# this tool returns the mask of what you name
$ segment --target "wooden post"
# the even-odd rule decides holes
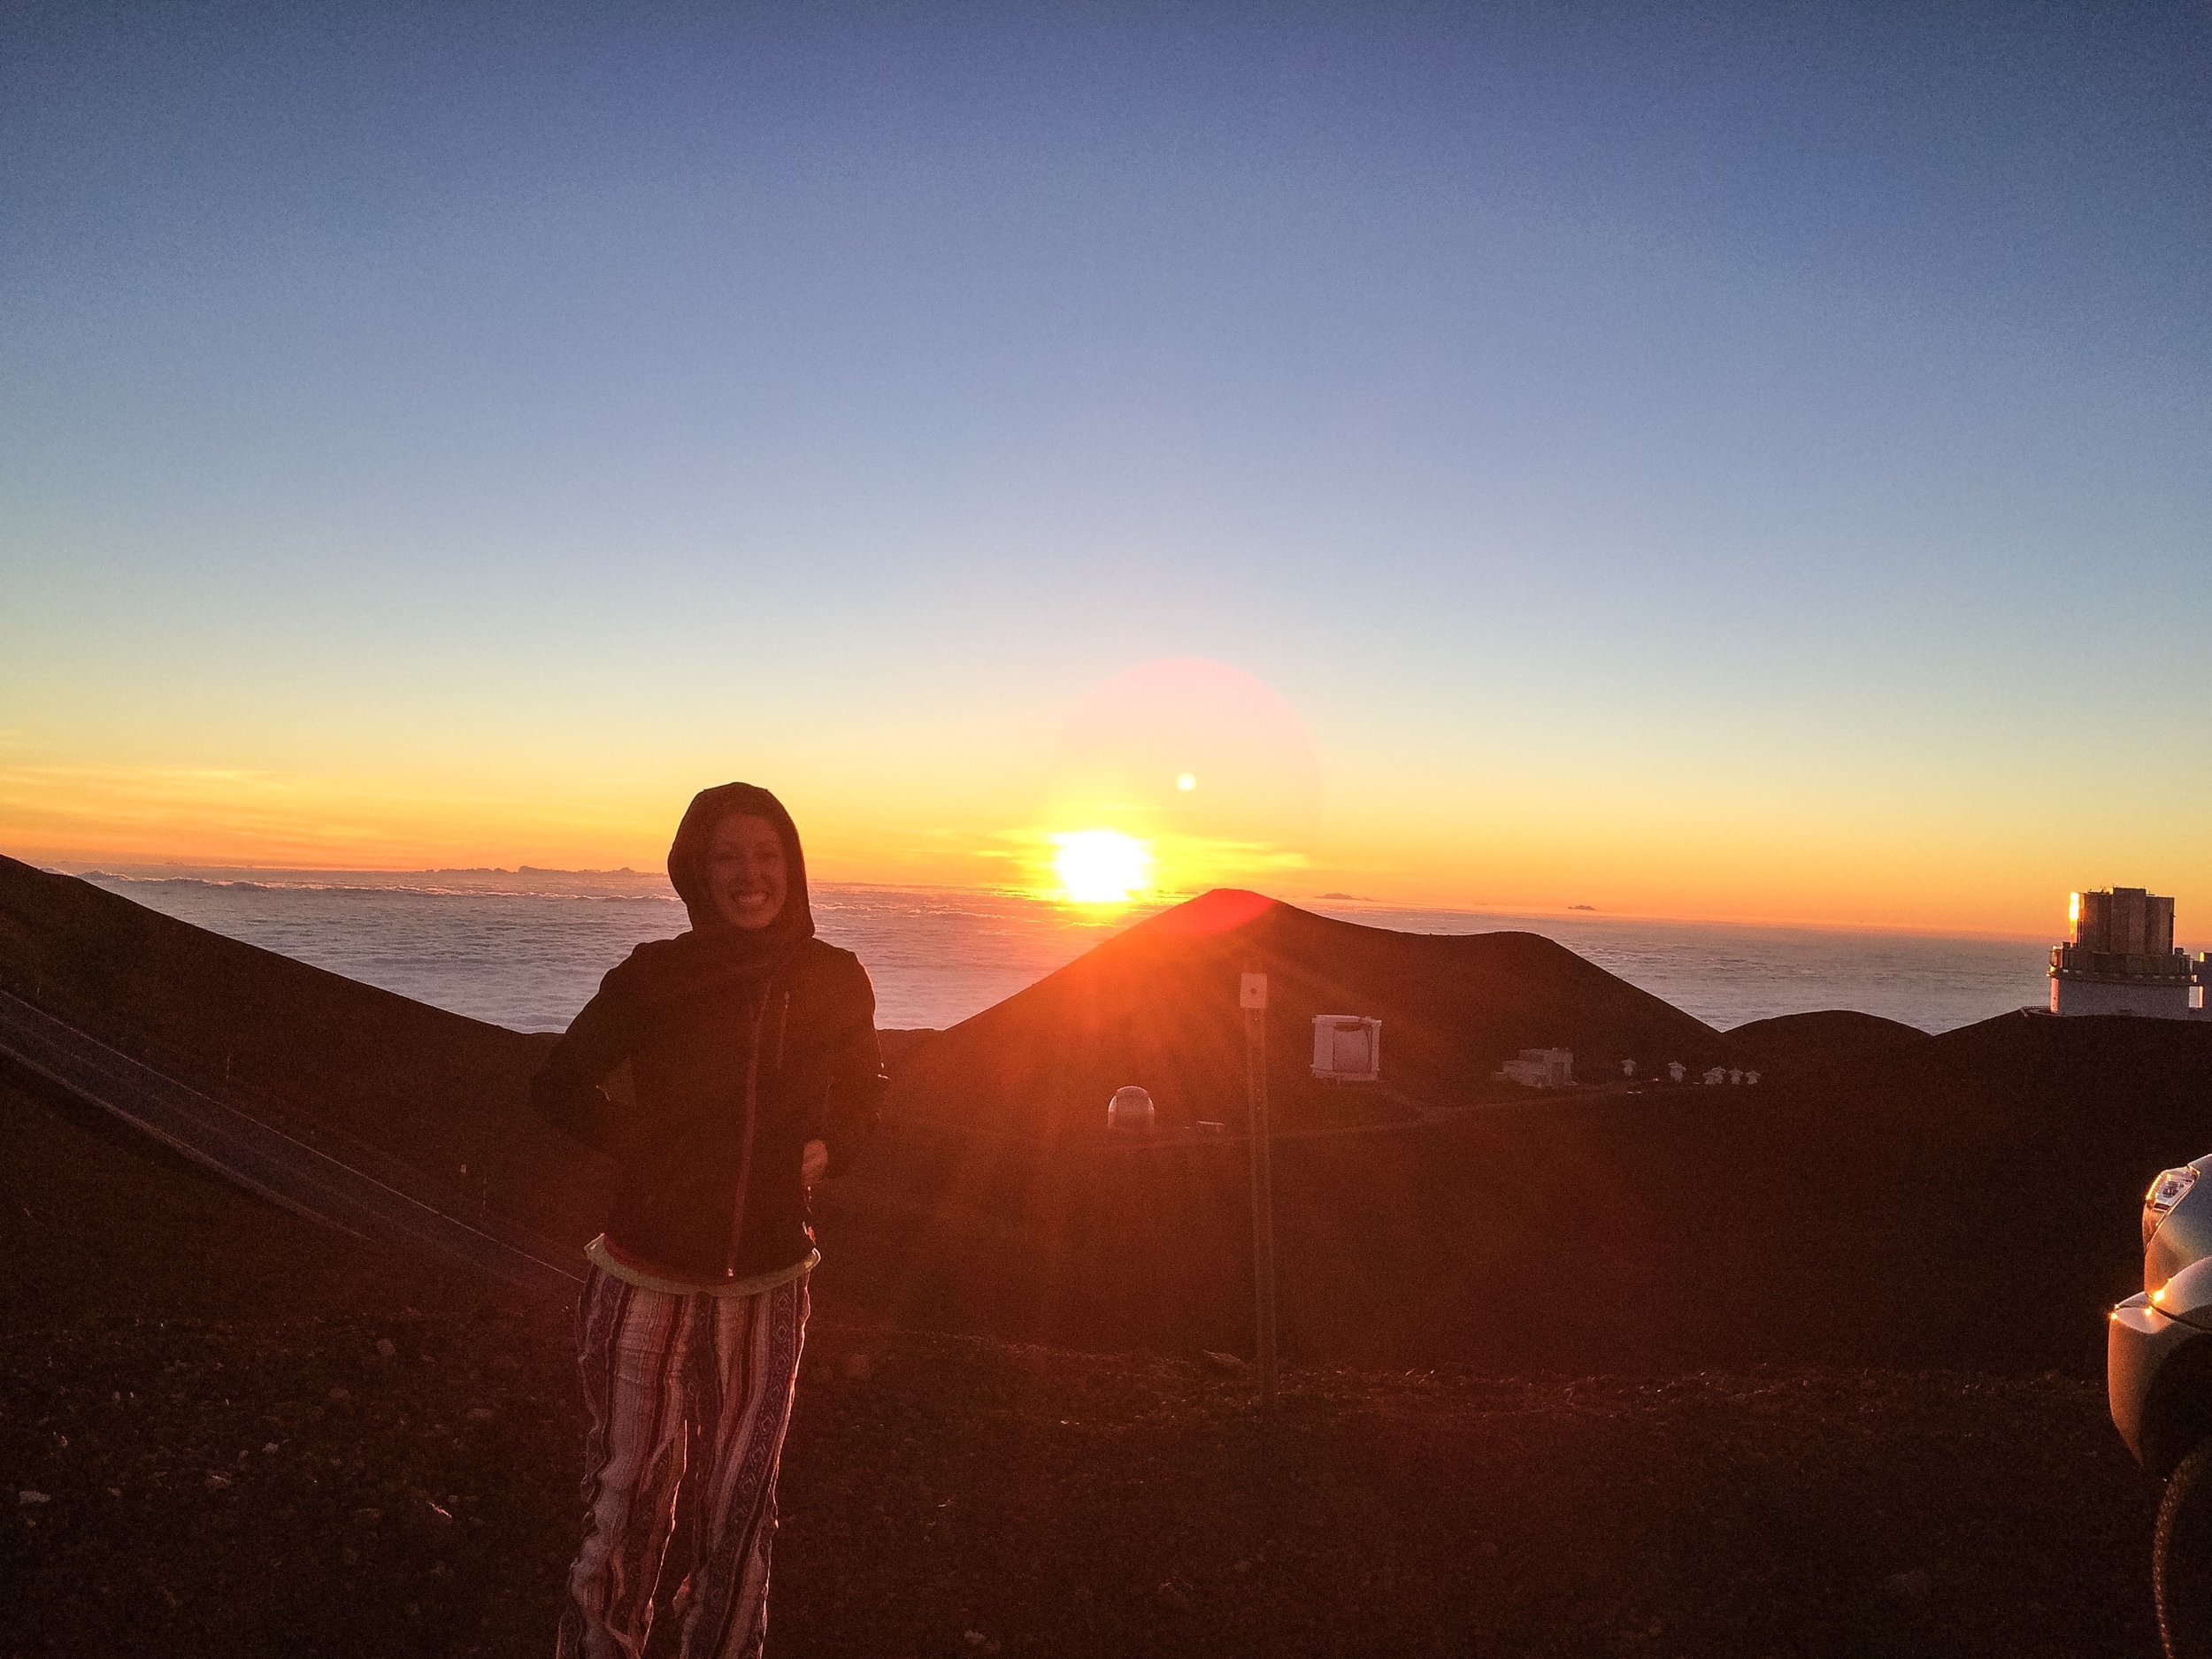
[[[1271,1133],[1266,1085],[1266,1010],[1268,1003],[1268,976],[1255,964],[1248,964],[1241,978],[1240,998],[1247,1025],[1247,1065],[1255,1272],[1256,1342],[1263,1411],[1274,1409],[1277,1379],[1275,1269],[1271,1206]]]

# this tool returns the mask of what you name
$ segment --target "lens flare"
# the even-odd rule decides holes
[[[1015,832],[1030,849],[1029,881],[1057,899],[1071,889],[1064,863],[1052,858],[1062,840],[1046,826],[1071,826],[1071,833],[1109,831],[1142,848],[1146,862],[1134,878],[1124,864],[1110,880],[1081,879],[1084,891],[1108,889],[1145,898],[1189,895],[1217,886],[1245,887],[1279,879],[1305,865],[1317,828],[1320,778],[1312,742],[1295,710],[1265,683],[1224,664],[1199,659],[1170,659],[1138,664],[1094,688],[1071,713],[1031,823],[1037,830]]]
[[[1148,889],[1152,856],[1148,844],[1122,832],[1108,829],[1093,829],[1055,834],[1051,839],[1056,849],[1053,864],[1067,900],[1080,903],[1123,903]]]

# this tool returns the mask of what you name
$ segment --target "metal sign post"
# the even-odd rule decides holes
[[[1257,1348],[1263,1411],[1272,1412],[1276,1390],[1275,1269],[1271,1206],[1271,1136],[1265,1073],[1268,976],[1255,966],[1248,966],[1240,978],[1240,1003],[1245,1013]]]

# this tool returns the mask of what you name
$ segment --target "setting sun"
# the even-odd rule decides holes
[[[1095,829],[1053,835],[1056,849],[1053,865],[1069,901],[1087,903],[1124,902],[1148,887],[1152,855],[1148,843],[1117,830]]]

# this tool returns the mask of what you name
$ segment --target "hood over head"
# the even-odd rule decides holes
[[[795,826],[781,803],[769,790],[734,781],[702,791],[693,799],[679,826],[666,862],[670,881],[686,906],[695,932],[726,945],[757,945],[763,951],[776,951],[815,933],[803,853]],[[716,909],[709,888],[706,864],[707,844],[716,826],[726,818],[741,815],[755,816],[771,824],[781,841],[786,863],[787,897],[775,919],[763,929],[749,930],[731,926]]]

